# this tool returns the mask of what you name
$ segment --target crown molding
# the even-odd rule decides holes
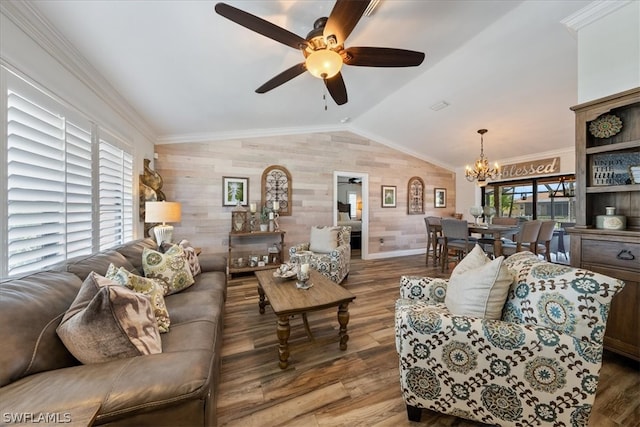
[[[564,19],[561,22],[573,35],[586,26],[625,6],[631,2],[631,0],[597,0]]]
[[[46,19],[30,1],[0,1],[0,11],[46,52],[105,103],[134,128],[151,141],[155,141],[156,133],[150,125],[102,75],[98,70],[94,68],[68,40]]]

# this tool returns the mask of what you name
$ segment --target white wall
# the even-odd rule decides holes
[[[76,108],[91,120],[105,127],[124,141],[132,144],[134,149],[134,218],[138,218],[138,176],[142,171],[144,158],[153,159],[155,135],[150,131],[148,126],[122,99],[115,91],[99,80],[97,73],[87,76],[87,70],[83,68],[82,60],[47,27],[42,24],[23,4],[6,2],[2,4],[0,16],[0,59],[3,65],[16,72],[28,77],[31,81],[53,93],[59,99]],[[142,223],[134,220],[134,237],[142,237]]]
[[[578,29],[578,102],[582,103],[640,86],[640,1],[632,1],[623,7],[583,27]]]

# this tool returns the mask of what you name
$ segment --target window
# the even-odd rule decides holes
[[[558,177],[535,178],[527,180],[489,184],[482,189],[485,206],[492,206],[497,207],[497,216],[514,217],[524,219],[553,219],[561,223],[570,222],[575,222],[575,178],[572,174]]]
[[[355,192],[350,191],[347,193],[348,201],[349,205],[350,203],[350,213],[349,211],[350,218],[354,219],[357,218],[357,206],[358,208],[357,199],[357,193]]]
[[[5,97],[6,137],[3,141],[3,189],[0,201],[6,210],[0,228],[2,235],[0,266],[0,277],[12,276],[47,267],[71,257],[89,254],[133,239],[132,156],[124,148],[122,143],[112,145],[107,138],[97,141],[98,127],[80,114],[2,67],[3,91]],[[94,226],[98,220],[101,226]]]

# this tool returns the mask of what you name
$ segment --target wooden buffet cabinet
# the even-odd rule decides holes
[[[625,282],[625,287],[612,301],[604,341],[606,349],[640,361],[640,183],[619,173],[630,166],[640,165],[636,160],[640,155],[640,87],[573,107],[576,117],[576,222],[575,228],[569,230],[571,238],[571,265],[580,267],[615,277]],[[622,129],[616,134],[606,138],[596,138],[589,126],[602,115],[615,115],[622,123]],[[627,216],[627,225],[625,230],[596,229],[596,215],[604,215],[606,206],[616,207],[616,214]],[[610,174],[603,179],[601,170],[605,170],[610,165]],[[611,178],[615,172],[617,179]]]

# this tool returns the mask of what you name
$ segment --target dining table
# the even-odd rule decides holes
[[[511,236],[518,233],[519,229],[518,225],[483,224],[469,223],[468,225],[470,233],[478,233],[484,235],[490,235],[493,241],[493,252],[495,257],[502,256],[502,238],[505,236]]]

